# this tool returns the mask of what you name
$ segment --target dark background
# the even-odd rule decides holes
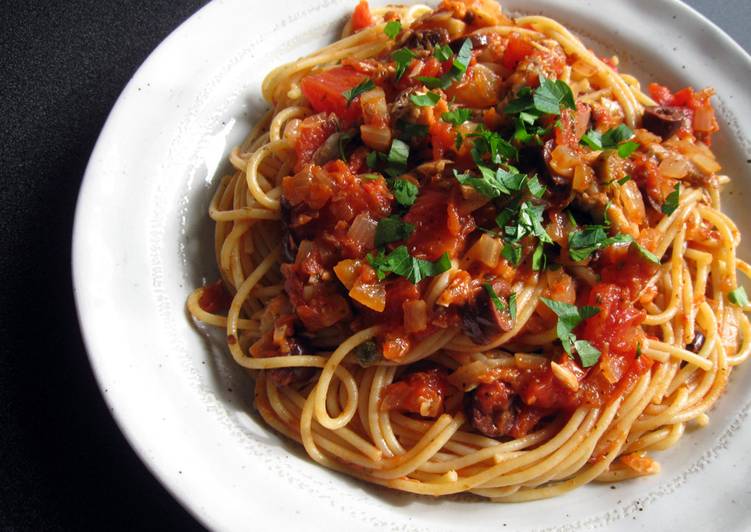
[[[200,0],[69,0],[63,1],[5,0],[0,3],[0,529],[7,530],[197,530],[201,528],[154,479],[127,444],[109,414],[97,388],[82,343],[72,297],[70,259],[71,231],[76,197],[87,160],[101,128],[120,91],[150,52],[177,26],[207,2]],[[751,3],[747,0],[691,0],[694,5],[734,36],[747,49],[751,48]],[[259,8],[262,3],[248,0],[250,9]]]

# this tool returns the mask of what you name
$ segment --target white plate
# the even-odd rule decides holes
[[[74,278],[79,315],[94,371],[107,401],[124,434],[151,470],[200,521],[218,529],[432,530],[572,529],[603,526],[614,528],[735,530],[750,529],[751,427],[746,419],[751,403],[751,368],[737,370],[705,429],[688,433],[677,447],[658,456],[663,468],[661,475],[610,486],[595,484],[555,499],[522,504],[494,504],[467,497],[440,500],[403,494],[366,485],[315,466],[298,447],[277,436],[252,413],[251,384],[218,343],[208,341],[187,316],[183,302],[192,288],[215,278],[211,224],[205,211],[230,148],[244,136],[265,107],[260,96],[261,79],[271,68],[307,53],[333,40],[354,4],[353,0],[276,1],[272,4],[242,0],[216,0],[185,22],[152,54],[128,84],[108,120],[89,163],[79,199],[73,242]],[[740,208],[751,193],[749,141],[739,123],[751,116],[751,59],[721,31],[688,7],[675,1],[631,0],[515,0],[505,7],[551,15],[581,33],[599,53],[619,53],[623,69],[673,87],[714,85],[723,130],[715,145],[721,161],[735,181],[725,194],[726,208],[747,235],[751,229],[751,211]]]

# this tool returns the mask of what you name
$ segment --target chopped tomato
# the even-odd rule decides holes
[[[201,292],[198,303],[201,309],[210,313],[216,313],[228,309],[232,299],[231,295],[227,292],[221,279],[214,283],[204,286]]]
[[[358,31],[366,27],[373,25],[374,21],[370,11],[369,5],[366,0],[361,0],[355,8],[352,15],[352,31]]]
[[[334,115],[327,115],[323,112],[306,118],[301,123],[299,129],[299,135],[295,147],[297,159],[296,168],[297,171],[301,170],[303,166],[311,162],[314,154],[330,135],[338,130],[337,121]]]
[[[457,255],[463,248],[467,235],[475,229],[475,223],[471,215],[460,215],[456,206],[450,195],[443,190],[429,189],[421,192],[415,203],[404,218],[406,222],[415,225],[415,230],[408,242],[411,254],[417,257],[435,260],[445,253],[453,257]]]
[[[430,370],[411,373],[402,380],[388,386],[383,390],[381,405],[382,410],[396,410],[413,413],[425,417],[436,417],[443,412],[443,402],[451,387],[446,379],[446,371],[441,369],[430,369]]]
[[[432,147],[433,147],[433,156],[434,160],[439,160],[444,158],[444,154],[450,150],[453,150],[455,145],[455,134],[452,126],[446,122],[440,121],[432,123],[429,129]]]
[[[529,41],[529,40],[517,33],[512,33],[509,38],[509,41],[503,55],[502,62],[503,66],[510,70],[514,70],[520,62],[535,51],[534,47]]]
[[[655,83],[650,83],[648,86],[648,90],[651,97],[660,105],[666,106],[673,105],[673,96],[671,91],[666,87],[662,85]]]
[[[358,102],[359,96],[355,97],[352,102],[348,103],[343,93],[355,87],[365,80],[366,76],[348,67],[337,67],[332,69],[308,75],[301,80],[301,89],[305,97],[316,112],[332,112],[347,123],[354,122],[362,113]]]
[[[586,304],[600,308],[599,313],[583,322],[579,335],[581,339],[587,339],[600,350],[634,358],[637,346],[643,335],[639,326],[646,316],[645,311],[635,308],[631,302],[631,295],[629,291],[615,284],[601,283],[595,286],[590,293]]]

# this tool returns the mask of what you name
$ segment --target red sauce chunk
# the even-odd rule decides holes
[[[452,388],[446,379],[447,373],[444,369],[433,368],[428,370],[411,373],[401,380],[386,387],[382,393],[381,410],[396,410],[415,414],[425,417],[433,418],[439,416],[444,410],[444,399]]]

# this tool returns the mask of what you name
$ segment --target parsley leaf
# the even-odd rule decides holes
[[[574,340],[574,346],[584,368],[588,368],[593,366],[598,362],[601,352],[589,342],[585,340]]]
[[[532,90],[528,87],[524,86],[517,93],[517,97],[506,105],[503,111],[506,114],[515,114],[530,110],[534,108],[534,104],[532,96]]]
[[[424,94],[412,94],[410,97],[410,101],[415,105],[421,107],[431,107],[440,101],[440,95],[432,92],[428,92]]]
[[[585,340],[578,340],[573,333],[573,329],[577,327],[582,321],[591,317],[600,312],[599,307],[585,306],[578,308],[574,305],[569,304],[545,298],[540,298],[544,304],[558,316],[556,328],[557,335],[561,341],[565,351],[571,356],[574,348],[579,354],[583,367],[590,367],[597,363],[600,353],[597,349]]]
[[[537,198],[541,198],[545,193],[546,187],[540,183],[538,178],[536,175],[531,178],[527,180],[527,188],[531,194]]]
[[[509,242],[505,243],[502,251],[502,256],[511,264],[515,265],[519,265],[521,261],[522,255],[522,249],[519,244]]]
[[[502,138],[500,134],[487,130],[481,124],[473,133],[467,136],[474,139],[473,145],[471,151],[473,159],[480,165],[483,161],[483,157],[486,153],[490,155],[490,161],[494,163],[501,163],[503,159],[517,159],[518,155],[517,149],[508,142]]]
[[[461,79],[467,68],[472,56],[472,44],[470,39],[465,39],[452,64],[450,71],[439,78],[433,77],[418,77],[417,79],[430,89],[437,88],[444,89],[449,87],[453,81]]]
[[[404,277],[414,284],[416,284],[425,278],[437,275],[451,268],[451,261],[446,252],[437,261],[433,262],[427,260],[414,258],[410,255],[406,246],[403,245],[398,247],[388,254],[386,254],[381,250],[376,255],[368,254],[367,259],[376,272],[378,278],[381,280],[391,273]]]
[[[378,174],[374,173],[367,173],[365,174],[360,174],[359,178],[363,179],[368,180],[376,180],[382,177]]]
[[[596,151],[607,149],[616,149],[618,154],[622,158],[626,158],[638,148],[640,144],[634,141],[628,141],[634,136],[634,132],[625,124],[621,124],[603,133],[591,129],[581,138],[581,142],[593,150]]]
[[[674,189],[667,197],[661,208],[663,213],[669,216],[678,208],[680,195],[680,183],[676,183]]]
[[[557,115],[561,114],[561,107],[576,109],[574,97],[570,87],[563,80],[551,80],[540,75],[540,86],[534,93],[533,98],[534,108],[543,113]]]
[[[749,302],[747,294],[743,286],[740,286],[733,290],[728,293],[728,300],[732,303],[740,307],[745,307],[749,305]]]
[[[640,144],[634,141],[628,141],[618,146],[617,151],[618,155],[622,158],[628,158],[635,150],[639,148]]]
[[[407,48],[401,48],[395,51],[390,55],[396,64],[396,69],[395,73],[397,82],[401,78],[412,61],[416,56],[412,51]]]
[[[384,32],[390,39],[394,39],[398,35],[401,30],[401,22],[398,20],[394,20],[387,23],[384,28]]]
[[[634,133],[629,127],[624,124],[620,124],[604,133],[601,137],[603,147],[608,148],[614,148],[621,143],[633,137]]]
[[[349,143],[356,135],[351,133],[342,133],[339,137],[337,142],[340,159],[346,162],[348,159],[346,153],[346,149]]]
[[[460,184],[472,187],[485,197],[492,198],[500,197],[502,194],[509,195],[513,192],[520,190],[523,185],[526,175],[516,172],[507,171],[502,168],[498,168],[495,172],[486,166],[478,165],[482,177],[475,177],[470,174],[460,174],[454,169],[454,175]]]
[[[547,263],[547,259],[544,253],[543,247],[542,243],[538,243],[532,256],[532,271],[541,271],[545,269]]]
[[[389,243],[406,239],[411,235],[414,230],[414,225],[402,221],[397,215],[393,215],[379,220],[376,230],[375,237],[375,247],[381,247]]]
[[[585,260],[589,257],[596,251],[617,243],[629,243],[633,241],[632,236],[625,234],[618,234],[612,237],[608,237],[605,227],[601,225],[586,226],[582,229],[569,234],[569,256],[573,261],[578,262]]]
[[[440,62],[446,61],[452,57],[453,52],[450,46],[447,44],[445,45],[437,45],[434,50],[434,55]]]
[[[399,178],[400,179],[395,179],[391,187],[395,198],[398,203],[403,206],[410,206],[414,204],[418,194],[418,188],[415,184],[408,180]]]
[[[370,78],[366,79],[356,86],[348,90],[341,92],[347,102],[348,107],[356,97],[363,93],[373,89],[375,86],[374,82]]]
[[[528,201],[522,204],[520,208],[518,220],[518,226],[527,234],[531,234],[535,236],[543,243],[554,243],[542,225],[542,216],[545,209],[544,205],[534,205]]]
[[[515,320],[517,311],[516,301],[517,297],[517,293],[511,293],[508,299],[509,313],[512,320]]]
[[[633,245],[637,248],[638,252],[646,259],[651,262],[658,265],[661,263],[660,258],[641,245],[637,242],[633,240]]]
[[[488,283],[483,283],[483,287],[496,308],[498,310],[502,312],[507,309],[506,307],[497,294],[492,286]]]
[[[470,109],[464,108],[457,108],[453,111],[446,112],[441,115],[441,119],[445,122],[450,123],[454,125],[459,125],[469,120],[471,116],[471,112]]]
[[[409,146],[404,142],[398,139],[393,139],[387,158],[388,163],[402,167],[406,167],[409,154]]]

